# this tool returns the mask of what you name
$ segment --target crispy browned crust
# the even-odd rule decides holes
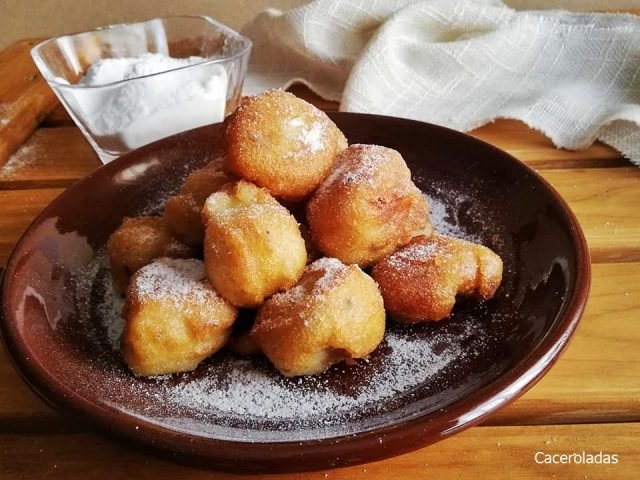
[[[412,240],[410,244],[384,259],[374,266],[372,273],[381,290],[387,311],[394,320],[405,323],[413,323],[442,320],[450,315],[456,300],[456,295],[468,296],[483,300],[491,299],[502,281],[503,262],[498,255],[486,247],[450,237],[434,235],[430,237],[419,236]]]
[[[228,119],[225,132],[227,167],[230,172],[269,190],[273,196],[286,200],[297,201],[308,197],[318,186],[327,175],[336,155],[347,146],[346,138],[324,112],[290,93],[279,90],[271,90],[252,97],[247,97]]]
[[[206,224],[204,255],[209,281],[221,294],[235,305],[242,307],[256,307],[262,304],[266,298],[279,291],[295,284],[302,274],[306,261],[305,244],[295,218],[266,191],[244,180],[226,185],[208,198],[202,212],[203,220]]]
[[[348,264],[358,264],[363,267],[369,266],[404,245],[413,237],[420,234],[430,235],[432,231],[426,199],[412,181],[410,171],[399,153],[389,148],[371,145],[351,145],[338,156],[331,173],[311,198],[307,206],[307,218],[314,242],[325,255],[335,257]]]
[[[114,287],[122,294],[126,289],[130,278],[136,271],[159,257],[186,258],[193,257],[196,253],[192,247],[176,239],[169,230],[164,219],[156,216],[142,216],[140,217],[125,217],[119,227],[109,238],[107,242],[107,250],[109,257]]]
[[[207,166],[194,171],[188,176],[180,190],[177,194],[168,198],[165,205],[164,217],[169,228],[174,235],[187,243],[195,245],[202,245],[204,237],[204,227],[201,220],[201,211],[207,197],[220,189],[224,184],[234,180],[233,176],[223,170],[223,158],[219,157],[210,162]]]
[[[286,376],[308,375],[320,373],[333,364],[345,360],[364,358],[376,348],[383,339],[385,328],[385,314],[382,298],[374,281],[356,265],[346,266],[335,259],[323,258],[309,265],[297,285],[290,290],[273,296],[261,308],[251,332],[261,349],[278,370]]]

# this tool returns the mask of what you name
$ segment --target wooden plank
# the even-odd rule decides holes
[[[640,421],[640,349],[636,348],[640,341],[640,331],[637,327],[637,320],[640,316],[640,263],[620,263],[594,265],[590,300],[574,339],[562,357],[546,376],[523,397],[505,409],[498,412],[489,420],[490,425],[498,425]],[[27,388],[13,368],[5,353],[0,350],[0,431],[20,431],[24,429],[53,429],[70,428],[71,423],[63,419],[41,401]]]
[[[30,188],[61,187],[68,186],[97,168],[101,164],[96,154],[77,128],[73,127],[62,127],[41,129],[37,130],[32,137],[13,154],[5,165],[0,167],[0,190]]]
[[[42,211],[51,201],[63,191],[62,189],[37,189],[35,190],[24,190],[0,191],[0,265],[4,265],[16,242],[38,213]]]
[[[640,264],[636,263],[594,264],[592,285],[587,307],[576,333],[567,350],[549,373],[533,388],[521,398],[489,420],[488,424],[523,424],[640,421],[640,352],[637,347],[640,343],[640,330],[637,325],[640,314]]]
[[[636,167],[627,168],[548,170],[540,171],[541,175],[554,186],[568,203],[578,218],[587,238],[593,262],[640,261],[640,186],[640,169]]]
[[[168,462],[169,455],[152,456],[91,434],[37,435],[0,435],[0,477],[7,480],[46,478],[50,480],[90,478],[96,480],[117,478],[166,480],[179,478],[191,480],[216,478],[220,480],[269,478],[273,479],[326,480],[368,480],[396,478],[427,479],[431,480],[469,478],[480,480],[560,478],[565,479],[602,479],[635,480],[640,469],[640,424],[592,424],[586,425],[491,427],[473,428],[453,437],[425,448],[389,459],[356,466],[298,474],[252,476],[217,472]],[[562,464],[540,464],[545,455],[575,454],[581,457],[583,453],[592,455],[601,454],[616,455],[617,464],[587,464],[574,462]]]
[[[587,149],[576,151],[559,149],[543,134],[530,128],[525,124],[516,120],[506,120],[502,119],[469,132],[470,135],[492,144],[504,150],[535,169],[612,167],[627,166],[632,164],[625,159],[614,149],[600,142],[595,143]]]
[[[14,44],[2,52],[0,56],[0,120],[0,166],[4,163],[14,151],[29,138],[40,122],[59,103],[53,92],[42,77],[30,56],[29,51],[33,45],[33,41],[23,41]]]

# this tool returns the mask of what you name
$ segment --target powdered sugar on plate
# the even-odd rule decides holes
[[[409,335],[391,331],[386,337],[386,345],[390,351],[382,361],[380,368],[353,394],[337,393],[324,377],[311,377],[307,379],[291,380],[281,378],[270,369],[249,359],[232,358],[224,360],[217,370],[228,373],[222,377],[213,375],[190,382],[167,388],[169,400],[181,406],[225,414],[232,414],[255,418],[299,420],[315,418],[322,423],[332,423],[326,416],[346,413],[387,400],[397,394],[401,394],[428,380],[462,353],[458,339],[434,338],[433,342],[413,338]],[[434,350],[434,343],[448,340],[450,348],[438,354]]]
[[[424,408],[429,411],[442,407],[440,392],[447,392],[447,401],[466,392],[458,386],[452,395],[448,382],[471,363],[482,361],[495,338],[487,323],[479,320],[487,316],[477,304],[446,322],[410,327],[388,322],[384,341],[368,358],[353,365],[340,364],[320,375],[290,379],[283,377],[262,356],[240,357],[223,350],[204,362],[194,372],[151,378],[136,378],[128,371],[120,353],[120,338],[124,322],[121,315],[123,300],[112,288],[104,250],[85,273],[83,282],[91,286],[89,313],[80,317],[89,319],[96,331],[92,335],[102,340],[103,349],[94,359],[109,372],[110,381],[93,386],[110,405],[127,404],[127,412],[158,424],[203,435],[251,441],[294,440],[329,437],[363,428],[361,422],[374,422],[386,415],[399,415],[402,404],[411,404],[414,398],[428,402]],[[458,223],[457,209],[466,208],[470,200],[443,189],[430,191],[431,218],[438,231],[471,240],[476,238]],[[337,260],[321,260],[316,264],[326,270],[327,281],[343,269]],[[199,278],[204,276],[204,270],[199,266],[188,277]],[[131,407],[131,393],[138,407]],[[159,199],[149,199],[155,204]]]
[[[358,417],[363,411],[384,409],[385,403],[406,395],[430,382],[442,371],[467,354],[466,344],[479,333],[470,325],[455,333],[416,334],[416,330],[391,324],[380,347],[369,359],[362,360],[351,366],[341,364],[320,375],[310,377],[284,378],[261,357],[240,357],[227,353],[220,353],[199,367],[196,372],[147,379],[136,385],[136,392],[142,399],[148,395],[154,403],[158,401],[176,417],[209,418],[212,423],[268,431],[263,422],[286,422],[289,428],[295,427],[295,437],[304,440],[308,427],[340,426],[346,419]],[[108,342],[113,352],[119,355],[119,338],[123,324],[121,317],[122,299],[112,290],[108,271],[103,270],[104,275],[96,277],[101,284],[99,289],[105,291],[103,304],[99,310],[99,322],[108,335]],[[113,371],[116,382],[126,381],[130,374]],[[131,377],[132,382],[141,381]]]
[[[467,214],[472,208],[474,204],[474,200],[472,196],[468,195],[462,195],[434,186],[435,194],[422,194],[427,199],[429,206],[431,223],[437,233],[444,235],[451,236],[477,243],[481,242],[481,238],[478,231],[472,232],[465,228],[460,220],[461,214]]]
[[[413,329],[389,323],[383,343],[369,359],[362,360],[351,366],[339,365],[321,375],[290,379],[281,376],[261,357],[244,358],[222,352],[199,367],[196,374],[182,374],[155,378],[147,391],[142,383],[139,392],[140,396],[151,395],[179,417],[210,418],[212,422],[266,430],[264,422],[281,425],[272,428],[280,429],[283,421],[296,430],[296,438],[304,439],[308,427],[324,427],[339,426],[348,418],[355,418],[370,410],[383,410],[399,398],[438,381],[439,372],[453,367],[460,359],[468,355],[467,346],[472,339],[481,345],[484,341],[481,329],[469,324],[454,332],[429,332],[430,326],[420,329],[420,335]],[[123,324],[121,316],[122,299],[112,291],[110,277],[107,270],[101,278],[104,302],[99,312],[99,319],[112,351],[119,352],[119,339]],[[335,259],[320,259],[309,267],[322,271],[328,280],[347,268]],[[448,218],[437,218],[435,210],[432,221],[440,225],[448,225]],[[193,271],[193,278],[204,276],[204,270],[200,267]],[[160,274],[161,262],[149,272]]]

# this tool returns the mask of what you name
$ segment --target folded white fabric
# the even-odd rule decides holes
[[[499,118],[515,118],[546,134],[559,147],[574,149],[585,148],[599,138],[640,165],[640,18],[629,15],[574,13],[559,11],[515,11],[497,0],[393,0],[389,1],[317,0],[287,12],[269,10],[255,18],[243,30],[254,42],[251,66],[245,89],[248,94],[301,81],[324,98],[341,101],[341,110],[384,114],[417,119],[466,131]]]

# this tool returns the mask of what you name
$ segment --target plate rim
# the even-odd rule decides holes
[[[563,303],[565,310],[525,358],[493,380],[440,410],[369,430],[335,437],[297,441],[254,442],[229,440],[193,435],[136,418],[115,408],[97,404],[77,394],[52,377],[41,364],[30,360],[25,354],[28,347],[11,321],[5,301],[21,248],[34,230],[63,197],[70,195],[97,177],[110,175],[111,170],[119,170],[127,162],[136,163],[135,158],[160,148],[167,142],[187,140],[196,133],[221,127],[222,123],[205,126],[156,141],[98,168],[66,189],[49,203],[31,223],[16,243],[2,272],[1,288],[0,335],[13,365],[27,385],[50,406],[57,410],[73,414],[95,426],[101,431],[144,447],[152,447],[152,452],[165,451],[185,461],[235,471],[293,472],[348,465],[386,458],[426,446],[480,423],[497,410],[514,401],[537,383],[555,363],[567,346],[576,329],[585,307],[591,283],[591,262],[585,236],[573,211],[556,190],[535,170],[503,150],[475,137],[444,127],[416,120],[381,115],[345,112],[327,112],[332,119],[366,117],[376,121],[391,121],[424,126],[480,144],[486,149],[516,165],[532,176],[551,196],[561,212],[575,251],[577,268],[572,290]],[[265,451],[261,454],[247,455],[247,451],[257,450],[256,445]],[[425,433],[425,423],[436,433]]]

